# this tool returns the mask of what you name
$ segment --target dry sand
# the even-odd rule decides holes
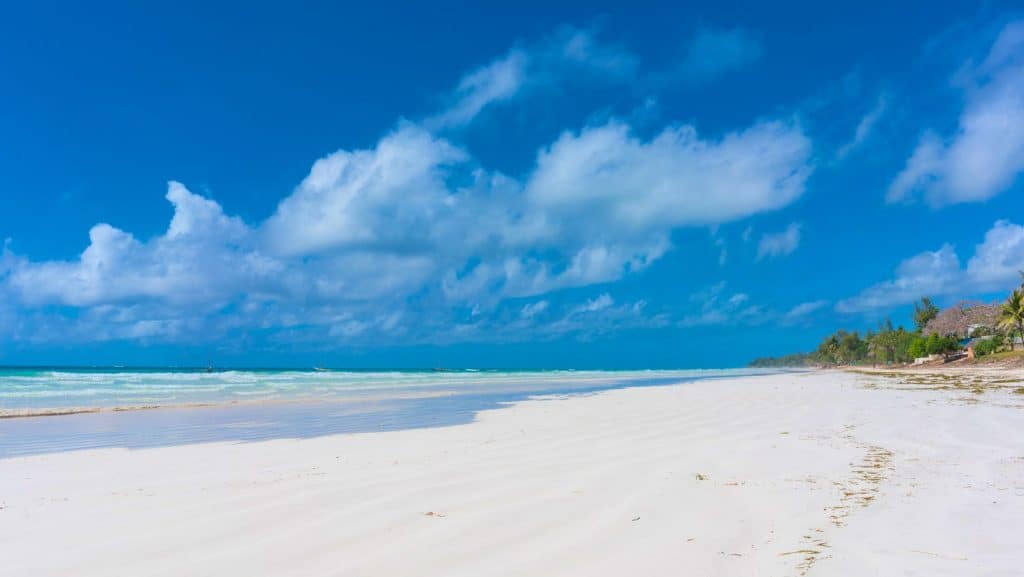
[[[137,450],[103,449],[0,460],[0,573],[13,576],[286,575],[316,576],[675,575],[1011,576],[1024,572],[1024,398],[1008,383],[952,387],[903,382],[893,376],[819,372],[612,391],[584,397],[538,399],[480,414],[475,423],[454,427],[239,444],[221,443]]]

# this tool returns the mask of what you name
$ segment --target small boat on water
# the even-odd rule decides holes
[[[312,368],[316,372],[327,372],[330,370],[328,369],[320,366],[316,366]]]

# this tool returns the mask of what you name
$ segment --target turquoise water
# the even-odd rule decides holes
[[[210,372],[200,369],[74,369],[44,368],[0,368],[0,414],[103,408],[107,409],[284,401],[335,401],[401,398],[487,392],[544,392],[550,389],[566,390],[618,383],[675,380],[757,373],[751,370],[607,371],[547,371],[451,370],[366,371],[230,370]]]
[[[70,411],[96,411],[56,416],[29,416],[0,419],[0,458],[67,450],[112,447],[138,448],[210,441],[251,441],[276,438],[302,438],[339,433],[379,431],[470,423],[478,412],[539,395],[583,394],[616,388],[650,386],[718,378],[775,373],[781,371],[748,369],[657,371],[506,371],[495,370],[419,371],[349,371],[231,370],[115,369],[17,368],[0,370],[0,415],[31,415]],[[112,410],[108,409],[155,408],[159,410]]]

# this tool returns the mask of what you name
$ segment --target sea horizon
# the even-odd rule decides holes
[[[718,378],[784,373],[783,369],[594,370],[393,369],[388,371],[291,369],[217,370],[153,367],[142,369],[84,367],[75,369],[66,367],[18,368],[0,367],[0,458],[87,448],[160,446],[217,441],[247,441],[439,426],[471,422],[477,413],[534,397],[580,395],[621,388],[675,384]]]

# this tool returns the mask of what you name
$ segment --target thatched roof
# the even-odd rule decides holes
[[[998,304],[986,304],[974,301],[962,301],[940,312],[924,329],[925,336],[934,333],[944,336],[955,336],[962,337],[967,336],[968,330],[972,327],[978,326],[995,327],[998,321],[1000,308]]]

